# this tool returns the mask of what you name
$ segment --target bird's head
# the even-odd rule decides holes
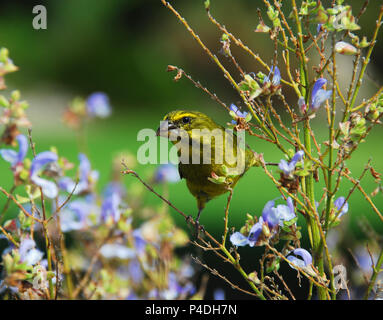
[[[182,130],[187,132],[190,136],[191,130],[196,129],[201,129],[199,130],[207,129],[212,130],[216,128],[220,128],[220,126],[213,121],[210,117],[203,113],[195,111],[176,110],[166,114],[162,121],[160,126],[157,131],[157,136],[169,137],[170,132],[171,133],[179,135]]]

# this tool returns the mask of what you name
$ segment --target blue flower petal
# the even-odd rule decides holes
[[[262,217],[260,217],[259,221],[255,224],[254,224],[250,230],[248,238],[249,245],[252,247],[257,243],[259,235],[261,234],[263,228],[263,224],[264,222]]]
[[[44,254],[39,250],[35,248],[36,244],[34,240],[27,238],[21,241],[19,249],[20,258],[21,262],[24,262],[29,265],[34,265],[39,262],[42,258]]]
[[[136,250],[138,255],[141,255],[145,253],[147,241],[142,237],[142,234],[140,229],[137,229],[133,231],[134,242]]]
[[[26,136],[21,134],[19,134],[16,138],[19,144],[18,161],[19,163],[23,161],[27,153],[28,149],[28,140]]]
[[[74,211],[67,209],[60,211],[60,223],[61,231],[63,232],[67,232],[75,230],[79,230],[83,229],[84,225],[85,224],[81,221],[80,221],[77,215]]]
[[[279,85],[281,80],[281,76],[279,68],[276,65],[273,78],[272,82],[274,86],[278,86]]]
[[[327,80],[323,78],[319,78],[315,83],[312,90],[311,97],[311,101],[310,108],[316,111],[325,101],[331,97],[332,91],[323,90],[322,88],[327,82]]]
[[[58,193],[58,189],[55,183],[52,182],[39,177],[38,175],[40,170],[43,166],[47,164],[58,160],[58,156],[55,153],[48,151],[44,152],[40,152],[33,160],[31,166],[30,173],[31,177],[31,181],[42,188],[43,194],[50,198],[55,198]]]
[[[284,172],[285,175],[289,175],[294,171],[295,167],[294,165],[290,165],[285,159],[281,159],[280,163],[278,165],[279,169]]]
[[[14,166],[23,161],[27,153],[28,149],[28,141],[27,139],[24,135],[21,134],[17,135],[16,140],[18,141],[19,147],[19,151],[17,152],[13,150],[9,149],[1,149],[0,152],[0,156],[2,156],[5,161],[9,162],[13,166]]]
[[[278,225],[283,226],[283,221],[289,221],[296,217],[294,207],[291,199],[289,197],[287,200],[287,205],[279,205],[274,208],[275,202],[274,200],[267,202],[263,210],[262,215],[263,220],[268,223],[269,228],[273,228]]]
[[[230,109],[232,111],[240,118],[244,118],[246,117],[248,113],[244,111],[245,112],[241,112],[239,108],[234,104],[231,104]],[[236,124],[236,121],[235,120],[231,120],[235,122],[233,123]]]
[[[67,177],[63,177],[58,181],[58,185],[60,189],[67,191],[69,193],[71,193],[73,190],[76,184],[71,178]],[[78,185],[73,193],[74,194],[78,194]]]
[[[121,211],[119,207],[121,200],[121,199],[118,194],[115,193],[110,196],[106,198],[102,204],[101,211],[101,218],[104,222],[108,220],[110,218],[115,222],[116,222],[120,219]]]
[[[342,196],[342,197],[337,198],[334,202],[334,206],[336,207],[338,211],[342,208],[342,211],[339,213],[338,218],[339,218],[343,215],[348,212],[349,208],[348,202],[345,203],[346,198]],[[342,207],[343,205],[343,209]]]
[[[234,113],[238,113],[236,112],[239,111],[237,106],[236,105],[232,103],[230,106],[230,110],[234,112]]]
[[[108,117],[111,113],[111,109],[108,96],[104,93],[100,92],[95,92],[89,96],[86,102],[87,106],[87,111],[90,116],[94,116],[102,118],[104,118]]]
[[[283,226],[283,222],[285,221],[289,221],[295,218],[296,215],[295,215],[294,211],[291,211],[290,207],[285,205],[278,205],[276,209],[277,213],[278,221],[279,219],[278,224],[281,226]]]
[[[136,259],[135,259],[131,261],[128,266],[129,272],[131,278],[134,283],[139,284],[142,280],[144,276],[141,266],[138,260]]]
[[[324,102],[330,98],[332,94],[332,90],[327,91],[327,90],[320,89],[317,93],[313,99],[312,106],[310,107],[314,110],[317,110]]]
[[[8,162],[13,166],[17,164],[18,160],[18,155],[16,151],[9,149],[0,149],[0,155],[4,160]]]
[[[289,207],[290,211],[294,213],[294,216],[295,218],[295,210],[293,202],[291,197],[288,197],[287,200],[287,206]]]
[[[80,159],[79,172],[80,180],[87,180],[91,170],[91,166],[89,160],[85,154],[81,153],[78,155],[79,161]]]
[[[43,166],[47,164],[58,160],[58,157],[56,153],[48,151],[46,151],[38,154],[33,160],[31,166],[31,171],[30,169],[31,175],[32,175],[36,174]]]
[[[295,154],[291,160],[291,162],[295,163],[295,164],[303,159],[304,153],[304,151],[303,150],[299,150],[299,151],[295,153]]]
[[[216,289],[214,292],[214,300],[225,300],[225,291],[222,289]]]
[[[175,183],[179,181],[180,181],[180,176],[178,170],[178,169],[175,165],[171,164],[164,164],[159,166],[155,174],[155,180],[160,183],[163,182],[168,182]]]
[[[305,266],[306,266],[304,261],[299,258],[296,257],[292,255],[288,256],[287,259],[293,263],[295,265],[300,268],[305,268]],[[292,268],[296,270],[296,268],[294,266],[290,265]]]
[[[230,241],[231,241],[233,245],[238,246],[244,246],[248,244],[249,244],[249,242],[248,238],[244,236],[244,235],[239,232],[234,232],[230,237]]]
[[[324,78],[319,78],[314,84],[311,95],[311,104],[313,103],[313,99],[316,95],[319,89],[320,90],[327,82],[328,81]]]
[[[279,224],[278,223],[279,220],[274,207],[275,203],[275,200],[271,200],[267,202],[263,209],[262,213],[262,217],[263,221],[267,222],[268,226],[271,228],[272,228]]]
[[[41,178],[36,174],[30,177],[33,183],[42,188],[42,191],[44,195],[51,199],[56,198],[58,194],[58,190],[57,186],[54,182]]]
[[[275,87],[276,86],[280,85],[281,77],[280,71],[278,67],[276,65],[275,68],[275,72],[274,69],[274,66],[271,66],[270,71],[268,75],[269,76],[265,76],[263,82],[265,84],[269,82],[270,82],[270,78],[273,72],[273,70],[274,71],[274,75],[273,76],[272,83]]]
[[[42,258],[44,254],[43,252],[37,249],[31,249],[26,255],[24,259],[24,263],[25,262],[29,265],[34,265],[40,261],[41,261]]]
[[[312,264],[312,257],[310,253],[306,250],[302,248],[298,248],[293,251],[295,255],[297,255],[301,257],[303,259],[305,266]]]

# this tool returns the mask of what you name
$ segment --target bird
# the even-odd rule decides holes
[[[196,198],[198,212],[195,221],[198,236],[200,228],[199,219],[202,211],[205,207],[207,202],[233,189],[239,180],[247,171],[251,167],[257,164],[255,153],[247,148],[243,147],[238,147],[240,144],[237,135],[231,131],[227,131],[224,127],[218,124],[210,117],[202,112],[182,110],[177,110],[169,112],[165,115],[155,135],[164,137],[170,140],[174,145],[178,145],[178,156],[180,160],[178,166],[179,175],[181,179],[185,179],[187,187],[191,194]],[[224,183],[217,183],[217,178],[224,179]],[[211,152],[204,153],[205,148]],[[209,161],[204,161],[207,156]],[[181,152],[185,152],[184,156]]]

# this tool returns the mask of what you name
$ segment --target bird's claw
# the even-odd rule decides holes
[[[186,222],[186,223],[190,223],[193,219],[194,218],[190,215],[189,215],[185,218]]]
[[[197,220],[195,224],[196,232],[196,238],[198,238],[201,230],[202,233],[205,233],[205,228],[202,224],[201,226]]]

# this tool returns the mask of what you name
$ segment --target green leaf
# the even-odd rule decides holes
[[[273,260],[272,263],[267,265],[266,268],[266,273],[270,273],[274,271],[278,271],[280,267],[280,260],[281,259],[277,258]]]
[[[223,35],[222,33],[221,40],[223,42],[224,42],[229,40],[229,36],[225,33]]]
[[[297,170],[294,174],[298,176],[303,177],[308,176],[310,173],[310,171],[306,168],[302,170]]]
[[[283,221],[284,228],[285,227],[289,227],[296,223],[298,219],[298,217],[296,217],[288,221]]]

